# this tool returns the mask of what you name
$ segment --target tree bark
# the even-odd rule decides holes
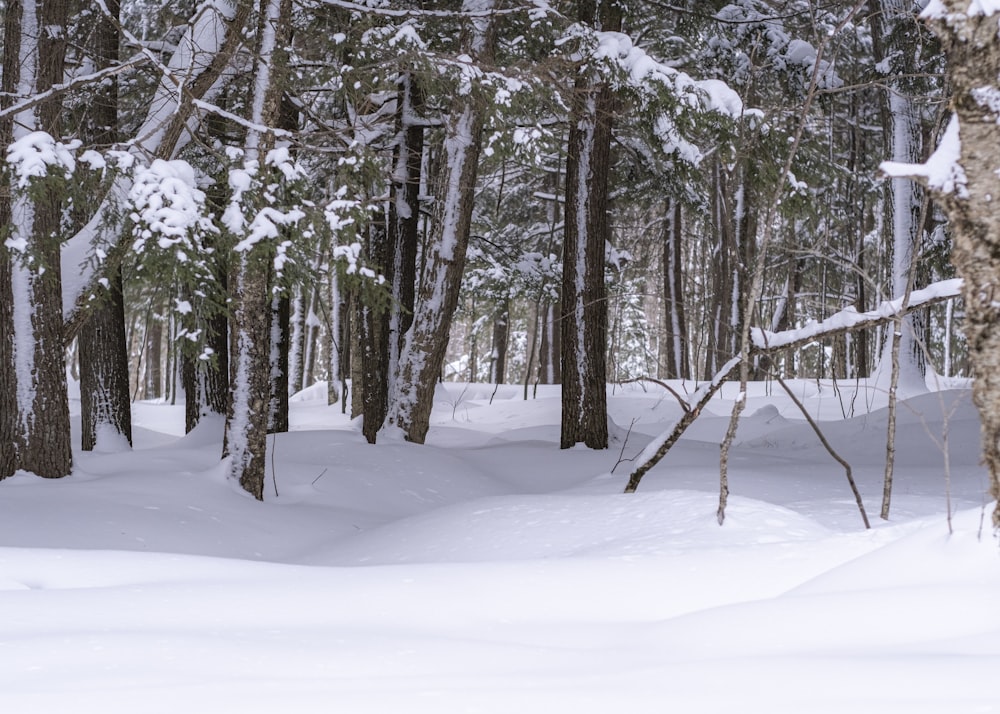
[[[499,384],[504,382],[506,371],[507,353],[509,337],[510,301],[509,297],[504,297],[501,302],[494,320],[492,338],[490,383]]]
[[[918,72],[914,37],[919,29],[912,12],[912,3],[905,0],[869,0],[874,60],[879,63],[889,62],[891,70],[883,95],[882,120],[887,149],[892,162],[917,163],[923,160],[922,124],[917,101],[910,86]],[[921,221],[923,190],[919,184],[906,178],[891,178],[885,182],[884,221],[887,251],[891,257],[890,292],[895,296],[905,294],[919,246],[922,229]],[[912,314],[899,329],[888,331],[876,369],[876,381],[883,389],[892,389],[889,382],[895,379],[909,392],[925,390],[924,377],[926,366],[922,344],[923,323]],[[898,377],[892,377],[893,352],[898,353],[899,365]]]
[[[680,202],[673,199],[667,199],[665,208],[664,221],[663,264],[666,355],[666,379],[682,379],[692,377],[689,360],[688,337],[685,306],[685,274],[682,251],[682,214]]]
[[[608,180],[615,97],[611,85],[602,78],[584,74],[576,80],[572,105],[567,163],[561,323],[562,422],[560,448],[569,448],[581,442],[594,449],[608,448],[606,380],[607,304],[604,276],[605,247],[611,237],[607,220],[608,200]],[[621,8],[615,3],[601,3],[599,18],[592,3],[580,2],[578,8],[579,21],[610,31],[621,31]]]
[[[280,433],[289,431],[289,363],[290,341],[290,314],[291,302],[287,293],[272,299],[270,315],[270,399],[268,429],[270,433]]]
[[[151,317],[147,325],[145,341],[145,375],[144,398],[149,399],[159,399],[162,395],[162,383],[163,321],[165,317],[161,316],[162,304],[153,305]]]
[[[947,59],[947,72],[953,91],[954,128],[960,139],[959,165],[964,174],[964,183],[957,177],[956,186],[938,185],[939,197],[949,217],[954,238],[953,262],[964,280],[963,293],[966,311],[965,328],[975,375],[973,397],[981,416],[985,462],[989,470],[992,497],[1000,499],[1000,303],[997,299],[997,286],[1000,281],[1000,216],[994,204],[1000,195],[1000,175],[997,171],[996,148],[1000,143],[1000,108],[995,99],[1000,93],[1000,40],[997,35],[997,15],[966,15],[969,4],[963,0],[941,0],[946,14],[931,21],[932,28],[942,41]],[[999,505],[992,515],[994,528],[1000,528],[1000,509]]]
[[[10,217],[11,233],[3,252],[11,249],[15,254],[5,260],[11,295],[10,325],[4,325],[4,334],[14,336],[9,350],[16,382],[16,407],[10,414],[15,420],[13,446],[16,467],[50,479],[68,475],[72,467],[69,414],[63,340],[62,289],[60,258],[62,205],[63,191],[52,176],[29,179],[31,191],[9,180],[4,187],[0,203],[8,204],[0,212]],[[6,7],[3,80],[5,89],[18,99],[40,94],[63,79],[68,7],[66,0],[13,0]],[[15,115],[5,138],[19,140],[34,131],[46,132],[57,141],[61,102],[56,94]]]
[[[398,373],[392,386],[387,421],[387,425],[401,430],[408,441],[424,444],[429,425],[435,387],[443,366],[452,319],[457,305],[469,238],[485,108],[473,92],[456,96],[446,124],[442,166],[433,219],[433,232],[427,246],[415,299],[413,322],[401,350]],[[492,61],[494,38],[492,16],[474,20],[462,46],[474,60],[487,64]]]
[[[270,247],[264,240],[237,251],[233,261],[230,286],[232,299],[230,381],[231,396],[226,425],[224,454],[229,460],[229,475],[257,500],[263,500],[270,387],[269,331],[270,295],[269,287]],[[281,75],[285,69],[290,33],[291,0],[260,0],[257,27],[258,46],[255,61],[250,118],[255,127],[248,131],[245,158],[248,171],[268,172],[264,160],[274,141],[273,134],[257,127],[275,126],[279,115],[281,91]],[[263,208],[261,191],[245,197],[244,212]]]
[[[108,430],[131,445],[132,437],[127,348],[126,343],[124,305],[120,266],[110,274],[107,292],[100,299],[105,303],[94,310],[78,336],[79,346],[82,450],[94,450],[103,431]]]

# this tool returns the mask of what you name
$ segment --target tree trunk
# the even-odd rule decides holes
[[[163,340],[163,316],[161,316],[161,305],[153,306],[151,318],[147,324],[145,354],[145,376],[144,399],[159,399],[162,395],[162,362]]]
[[[78,334],[79,346],[82,450],[94,450],[100,436],[123,439],[131,446],[132,438],[127,348],[125,338],[125,321],[121,271],[118,267],[109,277],[109,285],[105,295],[99,298],[106,303],[95,309]]]
[[[419,199],[424,149],[424,128],[413,121],[423,106],[421,93],[412,73],[401,76],[398,102],[395,164],[390,191],[388,230],[388,259],[386,267],[392,270],[387,276],[391,283],[392,297],[388,317],[389,326],[387,340],[388,354],[386,394],[386,414],[388,410],[388,398],[398,371],[401,350],[405,335],[412,326],[415,295],[416,265],[419,242],[420,210]]]
[[[953,91],[952,105],[955,114],[944,141],[954,150],[960,148],[959,164],[964,173],[964,186],[959,179],[956,186],[936,185],[939,191],[948,191],[940,197],[951,223],[954,242],[953,260],[964,281],[963,293],[966,311],[965,330],[975,375],[973,397],[981,416],[985,462],[990,472],[992,497],[1000,499],[1000,303],[996,298],[996,287],[1000,279],[1000,216],[995,207],[996,197],[1000,196],[1000,176],[996,169],[996,148],[1000,143],[1000,112],[995,99],[1000,93],[1000,40],[997,35],[997,20],[994,14],[966,14],[969,4],[963,0],[941,0],[947,14],[932,21],[932,27],[942,40],[947,58],[947,72]],[[1000,529],[1000,509],[993,511],[993,526]]]
[[[238,249],[232,262],[230,289],[232,298],[230,382],[231,396],[226,425],[224,453],[229,458],[229,475],[258,500],[263,500],[265,469],[267,424],[270,391],[269,328],[270,298],[269,285],[270,247],[264,240]],[[257,128],[275,125],[279,115],[281,88],[281,74],[285,69],[290,33],[291,0],[261,0],[257,25],[258,48],[256,52],[250,118],[254,127],[248,131],[245,156],[247,171],[268,172],[263,160],[273,145],[274,135]],[[240,207],[244,215],[263,208],[263,191],[256,191],[251,195],[242,197]]]
[[[401,350],[398,374],[392,386],[387,424],[401,430],[408,441],[424,444],[429,425],[435,387],[442,370],[452,320],[457,304],[468,244],[485,108],[473,93],[455,97],[446,125],[439,188],[434,210],[433,232],[427,247],[415,300],[413,322]],[[474,20],[471,29],[462,45],[474,59],[489,63],[493,53],[493,17]],[[463,8],[481,10],[490,3],[465,0]]]
[[[490,382],[496,384],[503,383],[505,379],[509,334],[510,302],[509,297],[504,297],[502,301],[494,320],[492,339],[490,374]]]
[[[101,433],[106,431],[131,445],[131,418],[128,352],[125,340],[125,321],[121,266],[111,270],[108,276],[108,289],[79,333],[79,347],[82,450],[93,450]],[[110,146],[118,140],[118,86],[116,76],[99,84],[92,106],[89,125],[92,142],[99,146]],[[100,16],[94,32],[94,58],[97,69],[112,67],[119,61],[119,33],[112,18]],[[118,0],[108,0],[106,6],[115,19],[119,16]]]
[[[229,322],[225,312],[217,310],[204,317],[206,333],[206,346],[212,350],[211,359],[203,360],[183,349],[180,356],[182,385],[185,395],[185,433],[192,431],[205,415],[225,416],[228,412],[229,390]],[[216,265],[220,293],[216,298],[224,301],[228,285],[228,278],[224,269]]]
[[[685,308],[685,275],[682,252],[682,215],[680,202],[669,198],[666,202],[664,221],[663,267],[665,312],[666,368],[666,379],[684,379],[692,376],[689,361],[688,337]]]
[[[882,118],[888,153],[893,162],[917,163],[923,160],[922,124],[917,101],[908,85],[919,70],[913,38],[918,27],[912,12],[912,3],[905,0],[870,0],[874,58],[876,62],[890,62],[891,70],[883,96]],[[920,218],[922,212],[923,190],[920,185],[906,178],[892,178],[885,182],[884,223],[888,252],[891,257],[890,298],[901,297],[907,291],[915,255],[918,251],[922,229]],[[888,330],[876,368],[876,381],[881,388],[890,389],[892,356],[893,350],[898,348],[899,360],[898,384],[907,392],[925,391],[924,375],[926,367],[922,343],[921,323],[912,313],[899,330]],[[898,347],[894,348],[893,341],[898,340]]]
[[[289,363],[290,341],[290,311],[291,303],[289,295],[286,294],[272,298],[270,314],[270,398],[268,428],[269,433],[282,433],[289,431]]]
[[[606,380],[607,318],[606,286],[604,281],[605,247],[611,237],[607,220],[611,141],[615,99],[611,85],[597,76],[580,76],[574,88],[566,169],[565,233],[564,238],[561,331],[562,403],[561,448],[569,448],[581,442],[594,449],[608,448]],[[621,31],[621,8],[609,3],[601,4],[601,17],[594,17],[595,7],[580,1],[578,8],[580,22],[598,24],[606,31]]]
[[[11,231],[5,245],[14,253],[6,263],[11,298],[10,324],[4,326],[4,335],[13,335],[12,346],[7,349],[14,364],[16,405],[10,414],[15,419],[13,445],[16,467],[50,479],[69,475],[72,465],[69,412],[63,339],[62,290],[60,259],[62,202],[62,189],[49,176],[26,179],[23,186],[7,173],[10,183],[2,191],[4,207],[0,213],[9,215]],[[40,94],[63,80],[68,4],[65,0],[15,0],[6,6],[3,69],[4,96],[20,99]],[[59,95],[50,96],[34,107],[17,113],[11,123],[5,123],[6,139],[20,140],[36,131],[47,132],[50,138],[57,139],[61,107]]]

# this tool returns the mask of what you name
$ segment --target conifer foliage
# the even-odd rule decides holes
[[[69,395],[80,378],[84,449],[129,448],[131,399],[185,401],[188,427],[225,423],[225,472],[256,499],[265,498],[267,430],[286,429],[289,393],[325,381],[331,403],[359,418],[365,439],[426,442],[440,379],[518,381],[529,399],[540,382],[562,384],[561,447],[606,448],[615,432],[605,408],[608,382],[633,379],[711,380],[746,346],[751,327],[778,333],[852,309],[859,313],[951,275],[951,238],[978,221],[956,197],[917,189],[904,171],[879,184],[879,161],[919,166],[951,120],[947,91],[954,86],[959,116],[970,101],[993,112],[995,101],[959,72],[956,10],[931,1],[925,14],[942,32],[934,42],[910,4],[893,0],[824,4],[803,0],[663,3],[655,0],[98,0],[77,13],[69,0],[13,0],[5,4],[0,135],[4,149],[0,196],[0,479],[21,470],[56,478],[72,472]],[[949,299],[908,316],[900,391],[922,389],[922,372],[952,376],[986,376],[991,308]],[[745,373],[842,379],[871,376],[894,331],[878,328],[795,345],[740,368]],[[988,264],[964,237],[954,245],[966,276]],[[977,325],[971,354],[955,328],[967,312]]]

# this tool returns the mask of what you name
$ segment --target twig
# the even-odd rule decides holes
[[[276,465],[275,461],[276,443],[276,438],[277,434],[275,431],[272,435],[271,455],[272,477],[275,498],[279,497],[276,480]]]
[[[630,383],[650,382],[658,385],[673,395],[685,412],[689,411],[691,408],[686,399],[678,392],[663,381],[649,377],[637,377],[632,379],[624,380],[617,382],[622,385]]]
[[[322,472],[311,482],[311,485],[315,485],[316,481],[317,482],[324,476],[328,469],[324,468]]]
[[[609,473],[613,474],[618,465],[626,461],[630,462],[635,460],[635,457],[628,459],[624,458],[624,453],[632,428],[637,420],[636,418],[633,418],[627,431],[621,449],[618,460]]]
[[[854,480],[850,464],[839,455],[830,444],[823,433],[802,403],[782,378],[775,373],[775,379],[799,409],[831,457],[844,467],[846,476],[853,493],[866,529],[871,529],[869,520],[864,507],[862,498]]]

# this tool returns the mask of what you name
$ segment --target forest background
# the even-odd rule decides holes
[[[189,430],[207,413],[226,414],[225,457],[230,476],[261,499],[268,432],[287,430],[288,395],[321,380],[363,424],[365,437],[424,442],[436,383],[442,379],[521,384],[527,399],[537,384],[562,384],[562,445],[608,446],[606,384],[645,378],[715,383],[739,366],[741,380],[796,377],[874,380],[891,394],[924,390],[928,379],[986,373],[958,330],[967,314],[956,287],[910,308],[912,291],[951,278],[955,203],[933,200],[935,190],[965,200],[965,176],[949,185],[911,180],[957,120],[954,45],[941,30],[990,23],[992,3],[947,15],[945,5],[882,0],[855,2],[569,2],[468,0],[462,2],[236,1],[193,2],[20,0],[5,3],[0,139],[8,148],[0,217],[7,230],[0,258],[0,435],[0,478],[21,470],[58,478],[73,469],[66,379],[80,380],[84,450],[130,441],[130,403],[135,399],[185,400]],[[829,339],[803,339],[766,355],[768,337],[841,315],[877,311],[890,297],[903,300],[864,330],[835,329]]]

